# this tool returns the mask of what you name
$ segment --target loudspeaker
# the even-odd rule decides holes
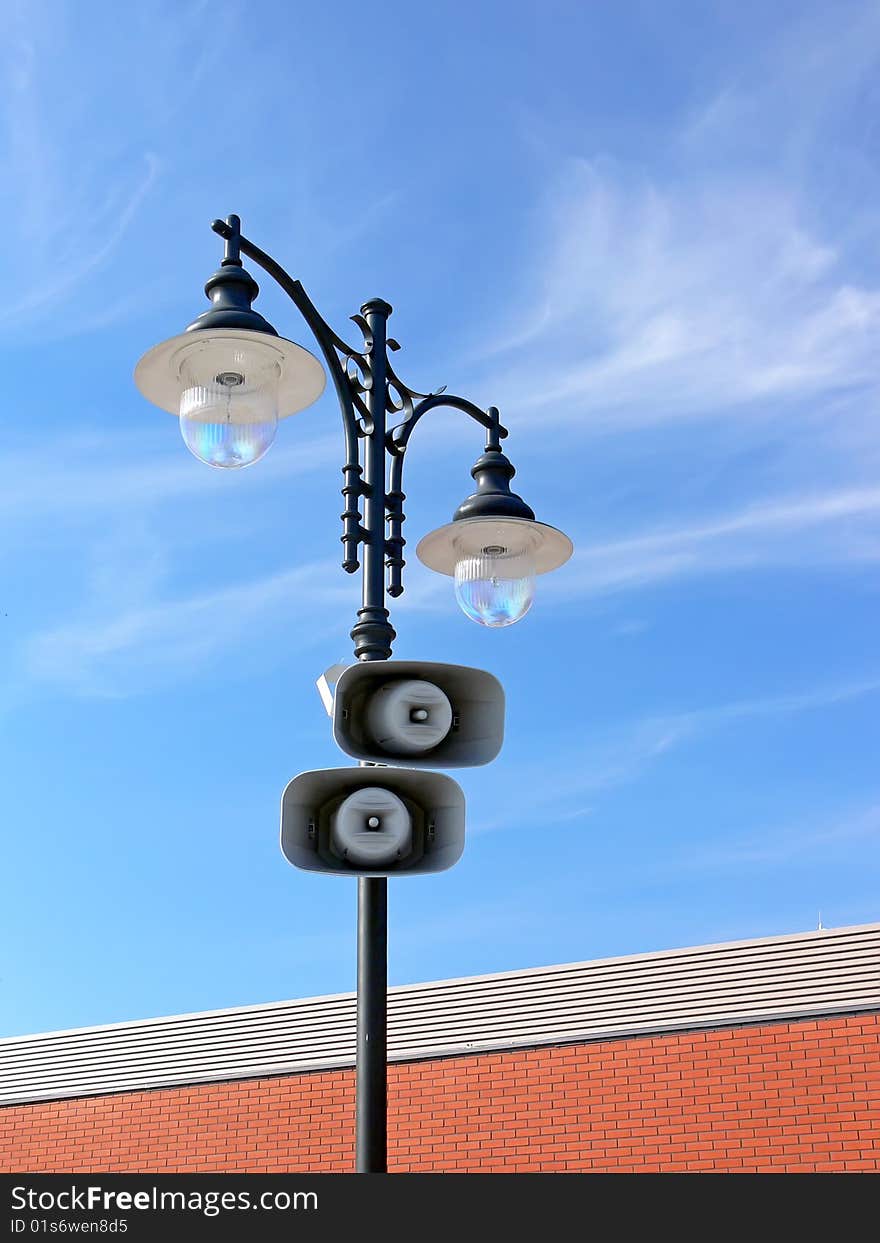
[[[449,768],[485,765],[497,756],[503,741],[505,701],[503,687],[494,676],[482,670],[433,662],[378,661],[358,663],[347,667],[336,682],[333,703],[332,724],[334,740],[343,751],[357,759],[409,767],[434,767]]]
[[[281,808],[281,849],[290,864],[306,870],[343,875],[391,876],[444,871],[456,862],[464,849],[465,803],[462,789],[447,775],[395,768],[377,767],[314,770],[297,775],[285,788]]]

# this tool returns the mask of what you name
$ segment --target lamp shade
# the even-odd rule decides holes
[[[478,487],[456,510],[452,522],[426,535],[417,546],[417,556],[429,568],[455,578],[455,596],[466,617],[487,627],[506,627],[520,620],[530,609],[535,595],[535,577],[556,569],[570,558],[574,548],[569,538],[560,531],[536,520],[533,510],[509,486],[516,471],[495,440],[491,441],[470,471]]]
[[[533,574],[542,574],[557,569],[567,561],[573,552],[572,542],[564,533],[553,527],[533,519],[489,516],[458,519],[429,533],[417,544],[416,555],[428,568],[450,576],[455,576],[457,564],[465,559],[483,556],[509,557],[526,556],[530,559]]]
[[[287,417],[309,407],[323,392],[326,381],[325,371],[317,357],[300,345],[264,331],[225,327],[207,328],[192,329],[155,346],[142,357],[135,368],[134,380],[142,395],[155,406],[180,416],[182,398],[192,387],[192,373],[202,371],[220,386],[229,385],[230,377],[234,377],[233,394],[238,387],[245,393],[251,367],[258,370],[262,378],[273,371],[278,417]]]
[[[495,573],[502,577],[531,577],[554,570],[566,562],[574,551],[571,540],[558,529],[536,521],[534,511],[509,487],[516,470],[497,445],[489,445],[470,471],[478,487],[456,510],[452,522],[426,535],[417,546],[417,556],[428,568],[455,577],[459,565],[465,561],[489,561],[497,563]]]

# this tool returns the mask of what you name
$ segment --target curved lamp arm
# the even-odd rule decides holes
[[[358,417],[368,418],[368,413],[359,398],[370,382],[368,364],[363,353],[350,346],[337,335],[319,313],[300,282],[291,277],[279,263],[240,233],[238,217],[231,216],[226,220],[215,219],[210,227],[227,242],[227,257],[236,259],[241,251],[266,271],[293,302],[307,324],[322,353],[334,386],[342,415],[347,459],[342,469],[344,480],[342,491],[345,503],[342,540],[344,549],[343,568],[349,574],[359,569],[358,546],[363,536],[359,501],[364,492],[358,445],[360,431]],[[353,376],[340,360],[340,355],[353,362],[364,379]]]
[[[488,430],[493,447],[500,448],[500,440],[508,435],[508,430],[501,425],[499,412],[496,407],[490,407],[485,412],[469,400],[440,391],[426,396],[414,406],[403,421],[388,432],[386,442],[389,453],[396,458],[403,456],[413,430],[420,419],[431,409],[444,406],[462,411]]]
[[[234,228],[228,221],[216,220],[212,224],[212,229],[250,258],[267,272],[294,303],[309,327],[324,357],[340,402],[347,435],[358,436],[356,400],[352,392],[350,375],[340,361],[339,354],[347,358],[362,361],[363,353],[340,338],[320,315],[300,282],[291,277],[281,265]]]
[[[386,446],[391,459],[388,491],[386,501],[388,516],[388,536],[386,542],[386,565],[388,569],[388,594],[397,598],[403,593],[402,572],[405,561],[402,554],[406,542],[402,532],[406,494],[403,490],[403,463],[409,440],[415,427],[424,414],[435,408],[446,407],[460,410],[488,430],[486,450],[500,450],[500,441],[508,435],[508,430],[501,424],[499,410],[493,406],[484,411],[465,398],[438,392],[423,397],[415,406],[410,400],[406,416],[402,422],[390,430],[386,437]],[[418,396],[402,389],[398,382],[397,386],[404,398]]]

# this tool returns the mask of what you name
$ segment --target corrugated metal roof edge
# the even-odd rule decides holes
[[[415,1063],[473,1056],[486,1053],[560,1047],[632,1038],[649,1038],[653,1036],[778,1024],[831,1016],[846,1017],[880,1012],[880,1004],[873,1002],[862,1006],[832,1006],[795,1009],[749,1017],[697,1020],[687,1023],[656,1023],[642,1027],[628,1026],[618,1029],[586,1031],[539,1041],[527,1038],[474,1042],[466,1046],[446,1046],[417,1053],[389,1053],[389,1064]],[[0,1109],[22,1104],[81,1099],[97,1096],[120,1096],[138,1092],[196,1088],[203,1084],[234,1083],[354,1069],[355,1061],[352,1057],[303,1063],[289,1069],[266,1067],[233,1075],[200,1073],[197,1078],[178,1078],[166,1082],[134,1084],[125,1088],[66,1091],[55,1089],[49,1096],[44,1092],[34,1092],[0,1102]]]
[[[463,977],[454,977],[389,987],[389,994],[395,995],[447,986],[471,984],[480,982],[538,976],[560,971],[673,958],[679,956],[715,953],[719,951],[786,943],[798,943],[880,931],[880,922],[865,924],[684,947],[661,951],[647,951],[636,954],[593,959]],[[171,1022],[249,1013],[261,1013],[300,1003],[324,1003],[354,999],[354,991],[287,999],[271,1002],[168,1015],[67,1029],[53,1030],[0,1038],[0,1047],[19,1042],[29,1042],[41,1039],[147,1027]]]

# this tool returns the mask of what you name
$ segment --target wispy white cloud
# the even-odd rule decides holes
[[[13,6],[5,46],[5,72],[0,71],[0,97],[3,101],[4,126],[0,129],[0,151],[5,167],[7,192],[0,197],[9,244],[8,253],[15,276],[13,296],[4,300],[0,322],[16,330],[40,320],[66,300],[110,256],[127,231],[158,176],[161,161],[149,150],[121,163],[107,191],[107,171],[96,167],[91,150],[79,141],[69,150],[56,114],[51,64],[53,38],[44,28],[36,7]]]
[[[0,494],[0,511],[4,524],[19,522],[31,525],[63,514],[69,519],[82,515],[121,514],[166,505],[170,501],[213,497],[229,486],[229,474],[204,468],[183,450],[175,420],[159,413],[166,427],[168,452],[159,448],[156,438],[143,431],[83,432],[54,438],[50,453],[40,441],[27,448],[8,450],[4,461],[9,483]],[[340,450],[338,437],[327,436],[288,446],[277,445],[258,466],[263,487],[337,464]]]
[[[205,0],[179,3],[170,22],[154,11],[128,14],[151,51],[146,58],[126,42],[126,34],[76,6],[35,2],[6,5],[3,46],[0,50],[0,152],[5,174],[0,200],[6,234],[10,292],[0,312],[7,338],[68,336],[91,325],[108,322],[112,307],[120,314],[138,305],[129,297],[131,272],[127,264],[125,294],[105,283],[98,292],[90,278],[110,263],[163,175],[165,163],[158,153],[161,129],[197,90],[218,55],[224,54],[234,11],[226,13],[222,24],[205,20]],[[139,255],[150,250],[149,242],[137,248]],[[90,22],[101,28],[92,39]]]
[[[169,549],[157,538],[150,540],[137,516],[147,504],[201,487],[206,472],[191,472],[183,465],[154,472],[133,471],[115,480],[99,474],[92,494],[80,493],[81,479],[69,501],[73,505],[116,507],[126,519],[125,532],[140,532],[136,549],[126,542],[120,555],[113,553],[118,539],[103,537],[91,548],[91,578],[75,617],[26,640],[24,667],[31,678],[88,694],[116,694],[145,689],[174,669],[192,676],[227,660],[251,627],[265,627],[282,617],[295,616],[303,623],[296,643],[307,642],[312,619],[332,603],[353,605],[355,589],[333,561],[295,567],[211,592],[173,597],[162,594]],[[854,517],[880,514],[880,490],[865,489],[766,503],[687,527],[647,531],[637,537],[579,549],[570,570],[540,586],[543,596],[570,603],[588,597],[641,589],[673,579],[779,565],[833,565],[880,559],[880,529],[872,541],[851,533],[848,523]],[[645,721],[624,742],[592,747],[588,765],[578,764],[578,789],[583,795],[618,782],[696,729],[741,715],[801,710],[811,703],[797,698],[730,705],[721,710]],[[405,612],[431,612],[453,608],[451,580],[415,564],[399,607]],[[312,445],[313,453],[276,461],[280,479],[294,469],[306,470],[333,447],[321,441]],[[822,690],[816,702],[829,704],[829,691]]]
[[[5,322],[16,324],[50,310],[66,300],[78,286],[107,260],[125,236],[142,203],[157,180],[161,165],[157,155],[147,151],[140,164],[126,178],[128,185],[108,195],[101,212],[90,220],[89,232],[84,236],[76,229],[78,244],[74,253],[65,253],[72,239],[64,238],[64,250],[53,254],[42,271],[32,271],[30,283],[19,298],[6,304],[0,313]],[[45,247],[55,237],[60,245],[62,238],[56,226],[51,235],[40,240]],[[66,336],[71,332],[73,325],[69,323],[61,330]],[[107,322],[107,312],[105,308],[103,322]],[[27,175],[33,180],[36,175],[32,172]],[[74,229],[68,220],[67,229]]]
[[[275,449],[260,466],[258,481],[209,470],[186,454],[169,416],[159,415],[171,440],[163,449],[161,433],[84,431],[56,438],[48,455],[40,444],[7,452],[8,485],[0,498],[0,518],[7,536],[2,556],[19,566],[23,555],[55,566],[66,585],[56,598],[47,590],[36,617],[28,593],[7,583],[2,605],[13,617],[8,643],[16,649],[15,676],[7,681],[2,701],[8,706],[49,687],[82,695],[129,695],[164,685],[173,676],[198,677],[220,665],[271,659],[272,645],[248,645],[250,625],[270,636],[284,625],[288,639],[276,646],[280,660],[318,631],[315,611],[330,600],[347,600],[353,616],[357,586],[332,563],[296,565],[245,581],[228,582],[223,557],[217,558],[220,586],[180,588],[210,549],[261,547],[277,513],[280,491],[317,469],[338,463],[339,439],[329,436]],[[307,627],[297,630],[296,619],[309,618]],[[251,504],[257,486],[260,504]]]
[[[798,405],[857,389],[876,393],[880,379],[880,276],[865,260],[864,237],[876,237],[878,174],[853,120],[876,104],[880,20],[875,5],[802,13],[775,38],[755,41],[751,53],[668,131],[641,165],[600,149],[568,155],[535,215],[531,254],[514,314],[488,349],[491,390],[514,422],[521,416],[603,432],[674,420],[762,413],[778,416],[781,402]]]
[[[590,542],[588,536],[572,529],[576,553],[561,571],[538,580],[537,591],[541,602],[576,605],[585,599],[647,590],[662,584],[719,575],[773,569],[832,572],[880,562],[880,488],[855,488],[763,499],[724,514],[706,515],[684,525],[655,524],[634,535],[605,542]],[[429,613],[450,608],[452,580],[427,571],[410,551],[406,592],[396,606],[399,610]],[[620,633],[637,633],[645,628],[645,622],[629,622]]]
[[[327,639],[325,620],[328,605],[352,602],[352,583],[343,581],[336,563],[316,562],[217,590],[174,598],[150,598],[150,602],[107,615],[100,599],[92,602],[83,617],[35,635],[25,643],[23,656],[26,670],[33,679],[89,696],[119,696],[150,688],[171,676],[192,676],[218,660],[221,653],[236,652],[232,673],[264,658],[268,642],[283,630],[285,654]]]
[[[781,401],[800,401],[843,389],[876,388],[880,376],[880,287],[850,278],[835,245],[814,235],[793,193],[756,179],[715,187],[709,184],[656,185],[604,161],[572,160],[549,207],[547,231],[551,238],[530,317],[496,340],[492,350],[505,364],[491,385],[512,421],[526,413],[547,423],[576,422],[586,431],[619,429],[674,419],[716,416],[738,406],[753,411]]]
[[[770,165],[793,184],[858,162],[860,174],[877,176],[875,169],[858,158],[859,120],[872,115],[871,101],[877,97],[877,69],[880,62],[880,12],[874,3],[857,1],[844,6],[804,5],[776,39],[753,40],[751,56],[737,59],[735,71],[719,83],[710,97],[694,104],[678,138],[685,157],[714,161],[719,167],[737,169],[745,162],[758,167]]]
[[[764,717],[788,716],[835,706],[877,694],[880,690],[880,674],[858,680],[823,686],[787,695],[762,697],[740,700],[653,719],[654,728],[666,728],[675,740],[701,735],[734,721]]]
[[[818,820],[814,816],[809,822],[791,826],[768,826],[759,833],[753,833],[722,845],[691,848],[686,856],[675,861],[676,869],[698,871],[736,867],[749,868],[778,865],[798,860],[812,862],[816,856],[836,851],[839,847],[866,839],[880,838],[880,804],[873,803],[866,807]]]
[[[688,710],[647,716],[619,724],[600,734],[591,733],[579,739],[576,745],[561,740],[552,750],[552,760],[543,755],[539,764],[519,764],[507,773],[504,786],[493,791],[493,804],[503,799],[502,807],[474,823],[473,832],[487,832],[530,825],[536,790],[540,792],[542,824],[555,825],[584,816],[593,809],[583,801],[639,780],[660,758],[713,733],[751,719],[795,717],[804,713],[827,710],[880,693],[880,674],[855,681],[828,685],[784,695],[751,698]]]
[[[601,544],[584,544],[577,547],[569,568],[540,586],[543,594],[566,600],[648,587],[665,581],[770,567],[839,568],[880,561],[880,488],[854,488],[832,492],[782,498],[751,504],[724,516],[702,518],[686,526],[652,528],[636,536]]]

